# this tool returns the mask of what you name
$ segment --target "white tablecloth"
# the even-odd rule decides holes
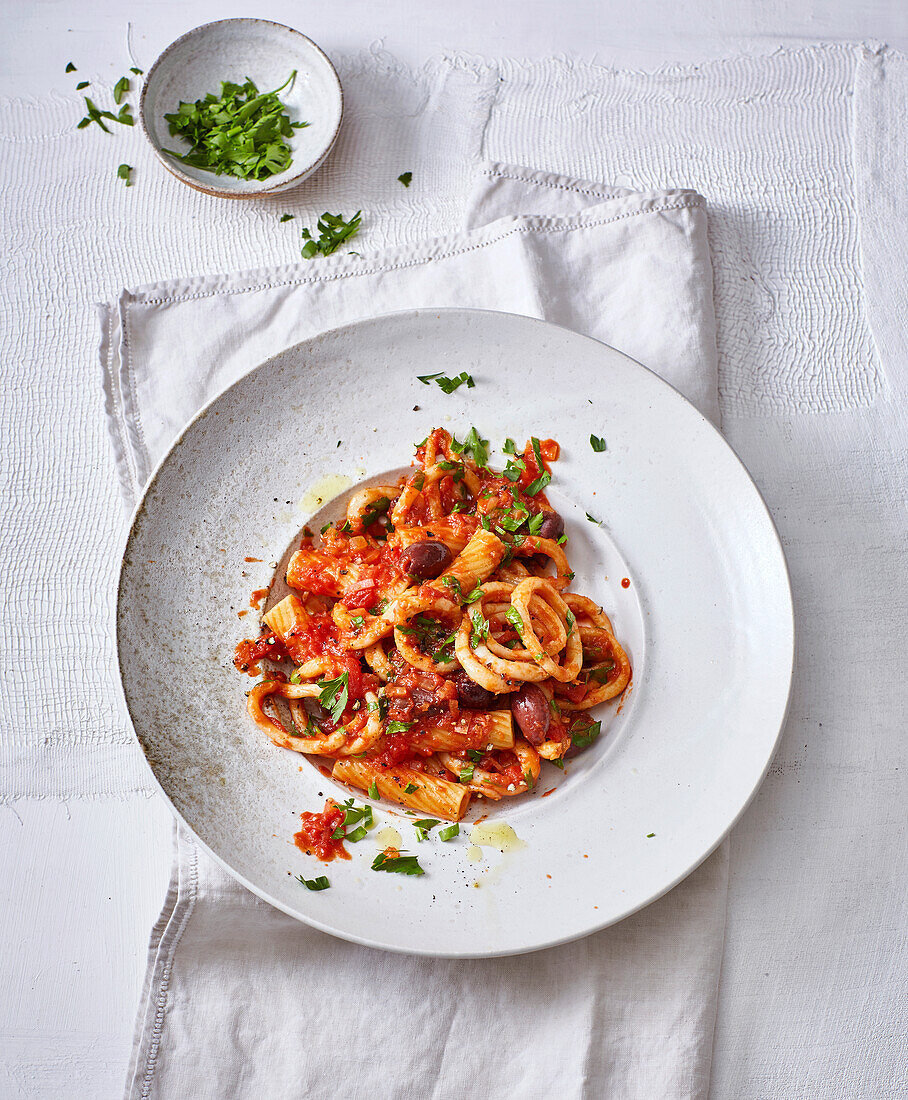
[[[798,605],[799,663],[791,720],[773,772],[732,839],[729,935],[721,993],[713,1089],[720,1095],[899,1095],[906,1087],[895,962],[904,943],[905,891],[898,869],[906,841],[899,734],[906,709],[900,655],[906,638],[897,593],[904,592],[905,345],[898,319],[905,317],[905,62],[886,50],[830,47],[644,76],[566,64],[491,66],[459,59],[434,90],[399,74],[370,84],[361,67],[348,67],[352,127],[336,166],[297,197],[302,213],[381,204],[375,164],[424,172],[433,208],[428,213],[388,219],[403,240],[442,229],[459,202],[463,161],[419,160],[420,138],[437,132],[448,94],[472,93],[477,110],[458,115],[444,131],[446,150],[521,161],[637,187],[682,183],[704,192],[714,214],[723,427],[766,495],[786,543]],[[123,797],[144,789],[113,694],[109,590],[121,524],[95,383],[93,303],[127,284],[199,271],[229,270],[292,258],[296,245],[269,207],[218,212],[187,193],[176,205],[134,134],[118,135],[116,148],[70,131],[79,108],[69,96],[3,104],[3,216],[9,236],[2,299],[2,345],[9,376],[1,426],[14,456],[3,494],[8,609],[3,708],[3,789],[7,799],[85,795]],[[62,936],[53,906],[41,910],[43,951],[28,971],[21,959],[37,928],[32,911],[18,907],[16,890],[33,899],[35,872],[12,864],[7,886],[13,929],[2,958],[19,991],[4,1016],[5,1079],[24,1091],[48,1078],[53,1032],[23,1031],[16,1007],[25,1002]],[[44,889],[75,897],[80,881],[52,850],[66,817],[44,808],[31,820],[30,866],[55,868]],[[72,1081],[90,1063],[76,1038],[55,1045]],[[122,189],[113,172],[122,159],[138,165],[136,188]],[[47,1004],[63,977],[55,962]],[[370,151],[356,172],[354,144]],[[106,978],[101,964],[92,969],[95,990]]]

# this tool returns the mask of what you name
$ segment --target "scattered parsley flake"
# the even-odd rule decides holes
[[[578,748],[584,748],[591,744],[601,733],[601,721],[594,721],[586,715],[575,719],[569,729],[572,744]]]
[[[127,164],[120,164],[117,170],[117,174],[118,178],[126,181],[126,187],[133,185],[130,176],[133,168]]]
[[[66,64],[65,73],[69,73],[77,71],[76,67],[71,61]]]
[[[300,232],[305,243],[301,250],[302,257],[310,259],[319,254],[324,255],[331,255],[347,240],[354,236],[361,228],[361,210],[358,210],[347,222],[341,214],[323,213],[317,224],[318,237],[314,238],[309,229],[305,228]]]
[[[458,836],[460,831],[459,824],[455,823],[440,830],[438,834],[439,841],[447,842]]]
[[[586,512],[585,514],[588,521],[594,524],[601,526],[601,521],[592,516],[590,513]]]
[[[333,721],[338,722],[346,707],[348,700],[348,688],[349,674],[345,672],[337,678],[329,681],[323,680],[317,681],[317,686],[322,689],[319,697],[319,702],[324,708],[329,710]]]
[[[139,68],[135,67],[131,67],[130,72],[136,75],[144,75],[144,71]]]
[[[296,879],[309,890],[314,891],[321,891],[329,888],[330,884],[327,876],[322,876],[312,879],[307,879],[300,875]]]
[[[279,222],[284,223],[295,218],[295,215],[287,213],[281,215]]]
[[[408,855],[401,853],[396,856],[389,856],[381,851],[375,858],[371,866],[372,870],[404,874],[414,876],[424,875],[425,871],[419,864],[416,856]]]
[[[410,171],[406,171],[396,178],[404,187],[408,188],[412,180],[413,173]]]
[[[480,468],[487,468],[488,462],[488,440],[480,437],[475,427],[472,427],[463,443],[458,443],[456,439],[452,439],[451,448],[456,453],[469,453]]]
[[[655,837],[657,835],[654,833],[649,833],[651,834],[647,834],[646,837],[647,839]]]
[[[594,452],[602,452],[606,450],[606,442],[604,438],[591,434],[590,437],[590,444]]]
[[[474,766],[472,763],[462,768],[459,774],[459,781],[462,783],[468,783],[473,779],[474,771]]]
[[[124,76],[115,84],[113,91],[113,96],[115,104],[119,106],[121,103],[125,94],[131,89],[131,84],[129,78]]]
[[[76,84],[76,90],[82,90],[90,86],[90,81],[82,81]]]
[[[376,781],[373,779],[368,789],[368,796],[374,799],[378,799],[380,796]]]
[[[413,726],[414,722],[406,722],[396,720],[389,722],[385,729],[385,733],[389,735],[392,734],[405,732]]]

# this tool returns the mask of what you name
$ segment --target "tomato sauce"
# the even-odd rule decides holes
[[[254,667],[257,661],[263,658],[278,661],[286,659],[288,655],[283,645],[273,632],[269,631],[261,635],[256,641],[247,639],[242,641],[236,646],[234,658],[234,666],[241,672],[246,672],[252,675],[258,675],[258,669]]]
[[[343,823],[345,812],[333,800],[328,799],[321,813],[304,812],[300,816],[302,824],[301,830],[294,835],[294,842],[305,854],[314,856],[324,862],[330,862],[336,859],[351,859],[349,852],[345,849],[342,839],[334,839],[331,834]]]

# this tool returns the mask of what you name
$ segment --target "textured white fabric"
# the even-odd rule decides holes
[[[383,1097],[548,1096],[705,1097],[708,1083],[726,903],[727,845],[666,898],[620,925],[574,945],[526,958],[470,962],[405,959],[333,941],[258,903],[181,834],[172,888],[154,936],[127,1097],[298,1095],[332,1097],[350,1056],[345,1035],[352,1002],[357,1008],[357,1061],[392,1068],[380,1085]],[[467,211],[471,230],[413,246],[242,275],[178,281],[124,293],[106,313],[104,356],[113,436],[127,492],[140,486],[179,428],[204,401],[263,358],[311,334],[362,316],[415,306],[487,306],[543,317],[605,340],[652,366],[715,419],[718,413],[712,280],[702,199],[689,190],[640,195],[497,163],[483,167]],[[537,1015],[551,1049],[542,1063],[522,1043],[487,1043],[498,1027],[517,1031],[527,1015]],[[300,1040],[313,1005],[318,1005],[320,1042]],[[409,1026],[388,1026],[387,1021],[421,1021],[421,1040],[414,1044]],[[362,997],[364,985],[382,996]]]
[[[325,209],[369,212],[362,249],[406,243],[458,225],[478,156],[524,163],[635,188],[694,186],[709,202],[723,430],[754,475],[779,525],[793,574],[800,649],[792,710],[778,757],[756,800],[732,835],[728,927],[711,1091],[716,1097],[903,1096],[908,1090],[904,1037],[905,843],[903,742],[906,560],[906,256],[908,63],[883,47],[832,46],[643,74],[559,61],[491,64],[456,58],[407,75],[384,57],[341,65],[349,109],[341,146],[324,171],[285,201],[220,205],[176,185],[149,157],[137,133],[74,132],[77,99],[0,102],[0,211],[7,248],[0,269],[0,348],[6,373],[0,423],[5,443],[0,498],[5,601],[0,741],[0,798],[117,794],[148,787],[118,706],[111,630],[112,592],[123,522],[97,388],[95,303],[140,282],[295,261],[299,227]],[[136,165],[136,186],[125,191],[114,170],[122,159]],[[51,652],[54,671],[36,691],[34,674]],[[405,168],[415,171],[410,192],[395,182]],[[297,222],[277,224],[284,209],[297,213]],[[36,624],[54,622],[52,641]]]

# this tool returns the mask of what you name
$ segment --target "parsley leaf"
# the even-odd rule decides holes
[[[459,781],[462,783],[468,783],[473,779],[474,771],[474,765],[471,763],[462,768],[459,774]]]
[[[479,609],[475,609],[471,612],[471,616],[472,627],[471,631],[470,644],[474,649],[483,642],[487,640],[489,632],[489,624]]]
[[[376,781],[375,782],[374,778],[368,789],[368,796],[374,799],[378,799],[380,796]]]
[[[144,71],[139,68],[135,67],[131,67],[130,72],[136,75],[144,75]]]
[[[651,834],[647,834],[646,837],[647,839],[655,837],[656,834],[654,833],[649,833]]]
[[[523,622],[517,609],[512,606],[506,610],[505,617],[520,637],[522,638],[523,634]]]
[[[527,495],[535,496],[539,492],[551,481],[551,474],[544,468],[540,450],[540,441],[535,437],[531,437],[531,445],[538,469],[541,471],[538,477],[527,486],[525,490]]]
[[[488,464],[488,445],[489,441],[480,437],[475,427],[473,426],[462,444],[452,438],[451,449],[457,453],[470,453],[477,465],[485,469]]]
[[[385,731],[386,734],[392,734],[405,732],[413,726],[414,722],[406,722],[395,720],[393,720],[386,726]]]
[[[344,242],[356,234],[361,226],[361,211],[357,211],[347,222],[342,215],[333,215],[327,212],[323,213],[317,224],[318,237],[314,239],[309,229],[303,229],[301,235],[305,242],[301,250],[302,257],[309,259],[319,254],[326,255],[334,253]]]
[[[284,223],[290,220],[294,220],[295,215],[287,213],[285,213],[280,216],[279,223]]]
[[[594,452],[602,452],[606,450],[606,442],[604,438],[595,436],[594,434],[590,434],[590,444]]]
[[[339,677],[330,681],[322,680],[317,681],[317,686],[322,689],[318,698],[321,705],[330,711],[332,719],[336,724],[345,710],[348,700],[348,690],[349,674],[345,672]]]
[[[403,184],[404,187],[408,188],[412,180],[412,171],[406,171],[397,177],[398,181]]]
[[[373,870],[417,876],[425,874],[424,869],[419,865],[417,857],[400,854],[396,856],[389,856],[381,851],[375,858],[371,866]]]
[[[473,590],[465,596],[462,596],[462,599],[465,604],[469,604],[474,602],[482,597],[483,591],[481,582],[477,582]]]
[[[592,516],[590,513],[586,512],[585,514],[588,521],[594,524],[601,526],[601,521]]]
[[[76,67],[71,61],[66,64],[65,73],[69,73],[77,71]]]
[[[123,100],[123,96],[130,90],[131,86],[129,78],[124,76],[120,78],[114,87],[113,92],[114,103],[119,106]]]
[[[502,448],[503,453],[510,455],[515,455],[517,454],[515,442],[512,438],[508,437],[505,442]]]
[[[439,840],[444,842],[449,841],[458,836],[460,831],[459,824],[455,823],[440,830],[438,834]]]
[[[179,135],[189,142],[190,148],[186,154],[164,149],[169,155],[191,166],[220,175],[227,174],[244,179],[262,180],[288,169],[292,162],[292,152],[286,140],[294,130],[309,124],[291,121],[287,109],[277,95],[297,77],[295,69],[286,82],[274,91],[262,93],[248,77],[243,84],[222,81],[220,97],[211,93],[193,103],[180,102],[177,111],[165,115],[171,135]]]
[[[461,374],[452,378],[448,377],[442,372],[421,376],[417,376],[417,380],[428,386],[434,380],[444,393],[450,394],[462,385],[466,384],[468,388],[475,388],[475,382],[472,376],[466,372],[461,372]]]
[[[124,163],[124,164],[119,165],[117,172],[118,178],[126,181],[126,187],[131,186],[133,181],[131,181],[130,176],[131,171],[133,170],[132,167]]]
[[[572,743],[576,748],[584,748],[591,744],[599,735],[601,731],[601,721],[594,721],[587,716],[575,718],[569,730]]]
[[[82,81],[76,84],[76,90],[82,90],[90,86],[90,81]]]
[[[305,879],[302,875],[298,875],[297,880],[309,890],[314,891],[321,891],[329,888],[330,884],[327,876],[322,876],[312,879]]]

